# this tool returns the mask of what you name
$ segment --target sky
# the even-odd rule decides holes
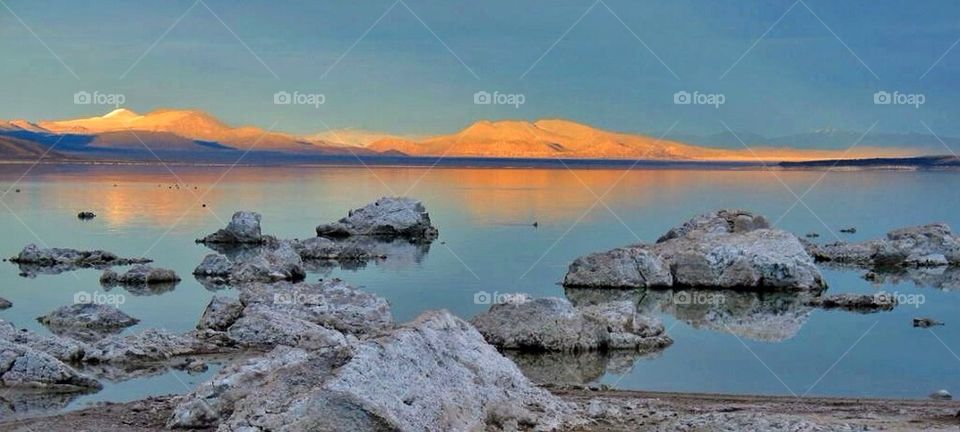
[[[451,133],[477,120],[564,118],[611,130],[656,134],[669,133],[710,134],[730,129],[774,136],[828,129],[935,133],[946,136],[960,136],[960,87],[956,79],[960,70],[960,3],[953,1],[802,0],[768,1],[513,0],[509,1],[390,0],[348,1],[224,1],[216,0],[120,1],[0,0],[0,118],[38,120],[100,115],[114,108],[105,104],[76,104],[74,94],[123,95],[124,107],[143,113],[160,107],[202,109],[234,125],[246,124],[304,134],[340,128],[357,128],[407,134]],[[302,104],[276,104],[277,92],[299,95]],[[498,103],[475,104],[477,91],[499,95]]]

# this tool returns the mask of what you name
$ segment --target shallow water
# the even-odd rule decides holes
[[[35,318],[72,301],[77,292],[123,295],[122,310],[142,321],[127,333],[154,326],[182,332],[193,328],[212,294],[189,275],[209,249],[192,241],[223,226],[236,209],[262,212],[264,232],[282,237],[313,237],[315,225],[341,218],[347,211],[385,195],[411,195],[424,201],[441,236],[426,252],[370,264],[364,268],[310,273],[307,280],[335,276],[389,299],[396,320],[407,321],[426,309],[445,308],[466,319],[487,308],[484,299],[518,291],[535,296],[564,296],[560,282],[570,261],[581,255],[641,241],[653,241],[666,230],[696,214],[719,208],[745,207],[768,216],[779,227],[800,234],[819,232],[819,241],[858,240],[878,236],[895,227],[939,221],[960,227],[960,175],[951,172],[699,170],[648,169],[644,170],[463,168],[265,167],[167,167],[11,165],[0,167],[0,191],[7,208],[0,208],[0,255],[13,256],[27,243],[59,247],[107,249],[122,256],[147,256],[185,278],[172,290],[155,294],[103,288],[98,283],[100,271],[88,270],[26,278],[9,262],[0,266],[0,296],[15,303],[0,318],[39,332],[47,332]],[[824,269],[830,292],[874,292],[881,289],[924,301],[919,305],[902,305],[892,312],[866,314],[810,309],[789,298],[729,293],[722,304],[678,304],[676,293],[652,293],[637,301],[651,313],[661,314],[675,343],[660,354],[638,358],[633,356],[524,359],[525,372],[538,379],[610,384],[618,388],[671,391],[920,398],[941,387],[960,394],[960,324],[951,321],[960,307],[960,287],[919,286],[909,281],[874,285],[862,279],[859,271]],[[124,401],[151,395],[184,392],[215,372],[216,367],[201,375],[173,372],[110,384],[97,394],[79,396],[68,404],[71,409],[97,401]],[[931,331],[910,326],[914,316],[929,316],[948,323]],[[91,221],[79,221],[75,214],[84,209],[99,215]],[[614,292],[607,296],[640,296],[644,293]],[[857,234],[840,234],[846,226],[857,226]],[[695,303],[713,299],[692,292]]]

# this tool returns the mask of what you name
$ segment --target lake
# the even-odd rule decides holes
[[[487,300],[508,292],[539,296],[568,296],[578,302],[601,296],[633,297],[644,311],[661,316],[674,343],[659,354],[639,357],[627,355],[517,359],[534,379],[609,385],[617,388],[660,391],[908,398],[923,398],[940,387],[960,393],[960,323],[952,321],[960,307],[960,277],[933,274],[921,279],[889,278],[884,282],[864,281],[861,271],[823,268],[830,293],[887,291],[915,301],[888,312],[865,314],[809,308],[789,296],[750,293],[584,292],[559,286],[568,265],[578,256],[655,238],[694,215],[721,208],[746,208],[765,215],[780,228],[799,234],[818,233],[816,241],[859,240],[880,236],[897,227],[940,221],[960,228],[960,174],[943,171],[769,171],[761,169],[577,169],[429,167],[182,167],[82,165],[4,165],[0,167],[0,190],[5,208],[0,208],[0,254],[10,258],[29,242],[43,246],[109,250],[121,256],[147,256],[158,266],[176,270],[185,280],[166,292],[135,292],[101,288],[97,269],[23,278],[13,263],[0,264],[0,296],[15,303],[0,318],[41,333],[48,333],[35,319],[62,305],[71,304],[77,292],[123,295],[122,310],[142,321],[126,333],[159,326],[177,332],[191,330],[213,294],[236,296],[233,290],[210,291],[190,276],[193,269],[210,250],[193,240],[224,226],[234,211],[244,209],[263,214],[263,232],[285,238],[314,236],[316,225],[341,218],[350,210],[387,195],[407,195],[423,200],[441,237],[429,247],[359,268],[314,269],[306,279],[337,277],[389,300],[396,320],[408,321],[427,309],[444,308],[467,319],[489,307]],[[163,372],[126,381],[104,381],[104,390],[63,402],[69,410],[100,401],[128,401],[155,394],[184,393],[216,372],[217,366],[203,373]],[[928,330],[911,327],[913,317],[931,317],[947,323]],[[77,220],[78,211],[95,211],[93,221]],[[839,232],[845,227],[857,227],[855,235]]]

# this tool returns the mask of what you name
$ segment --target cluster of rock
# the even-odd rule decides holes
[[[18,255],[11,257],[9,261],[19,265],[23,276],[34,276],[39,273],[50,274],[56,274],[81,268],[96,268],[101,269],[114,266],[147,263],[153,261],[145,258],[122,258],[110,252],[99,250],[88,251],[65,248],[41,248],[33,244],[27,244]]]
[[[722,210],[698,216],[670,230],[654,244],[639,244],[578,258],[570,266],[564,280],[564,286],[607,288],[660,288],[683,287],[718,288],[777,289],[820,291],[826,288],[821,273],[799,239],[791,233],[771,228],[765,218],[744,210]]]
[[[207,255],[193,273],[206,284],[214,286],[225,284],[237,285],[251,282],[298,281],[304,277],[306,268],[321,269],[334,262],[349,268],[363,266],[368,260],[381,260],[391,257],[408,257],[413,260],[423,259],[430,242],[437,237],[437,229],[431,225],[429,217],[421,202],[407,198],[382,198],[375,202],[349,212],[349,216],[335,223],[317,227],[318,236],[304,240],[292,239],[281,239],[262,234],[261,225],[262,216],[257,213],[244,211],[236,212],[227,227],[196,241],[206,244],[224,255]]]
[[[852,243],[839,242],[825,245],[806,244],[809,253],[818,261],[883,269],[954,266],[960,265],[960,237],[956,236],[948,225],[939,223],[898,229],[890,232],[884,238]]]
[[[610,302],[582,307],[575,307],[566,299],[552,297],[532,299],[524,296],[516,296],[506,302],[492,305],[489,310],[474,317],[471,322],[490,344],[503,349],[530,351],[550,351],[573,352],[619,350],[633,350],[641,352],[657,351],[671,344],[672,340],[665,333],[662,323],[656,318],[637,314],[635,304],[628,301]]]

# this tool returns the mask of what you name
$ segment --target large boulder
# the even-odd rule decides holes
[[[960,237],[956,236],[948,225],[940,223],[898,229],[888,233],[885,238],[853,243],[839,242],[825,245],[807,244],[807,249],[816,260],[841,264],[881,268],[909,268],[960,265]]]
[[[78,303],[58,308],[44,316],[39,317],[38,321],[48,327],[64,329],[76,328],[85,329],[114,329],[127,327],[137,324],[139,320],[128,315],[115,307],[101,304],[89,303]]]
[[[553,395],[535,386],[510,362],[484,341],[483,337],[467,323],[442,310],[423,313],[417,320],[376,339],[360,342],[349,348],[310,350],[279,347],[266,356],[226,367],[214,378],[183,398],[167,425],[173,427],[218,427],[222,431],[275,430],[385,430],[412,431],[557,429],[574,420],[564,415],[573,409]]]
[[[769,228],[765,219],[742,210],[723,210],[699,216],[671,230],[653,245],[641,244],[579,258],[572,263],[564,280],[564,286],[606,288],[664,288],[673,287],[820,290],[826,287],[819,269],[798,238],[787,232]]]
[[[385,197],[361,208],[350,211],[347,217],[341,219],[337,222],[318,226],[316,230],[319,236],[334,238],[356,236],[398,237],[414,240],[431,241],[437,237],[438,231],[431,223],[429,215],[420,201],[404,197]]]
[[[226,228],[221,229],[197,241],[203,243],[226,244],[256,244],[261,243],[262,239],[261,226],[261,214],[247,211],[239,211],[234,213]]]
[[[61,391],[75,391],[87,389],[98,389],[102,387],[100,383],[93,379],[78,372],[50,355],[27,346],[6,341],[0,339],[0,387],[35,387],[46,388]]]
[[[117,335],[105,338],[91,343],[83,359],[87,363],[101,363],[120,364],[128,366],[134,366],[159,362],[180,356],[215,353],[223,351],[215,345],[201,341],[189,334],[179,335],[160,329],[147,329],[142,332],[128,335]]]
[[[628,349],[643,351],[656,351],[673,343],[658,320],[637,315],[635,307],[630,301],[608,303],[581,308],[576,308],[566,299],[552,297],[532,299],[524,297],[514,297],[509,301],[492,305],[489,310],[474,317],[471,322],[490,344],[503,349],[530,351],[548,351],[579,352],[599,350]]]
[[[241,287],[240,300],[245,307],[244,316],[251,306],[263,306],[286,315],[350,334],[371,334],[392,328],[394,324],[389,304],[381,297],[361,291],[337,279],[311,283],[262,283],[248,284]]]

